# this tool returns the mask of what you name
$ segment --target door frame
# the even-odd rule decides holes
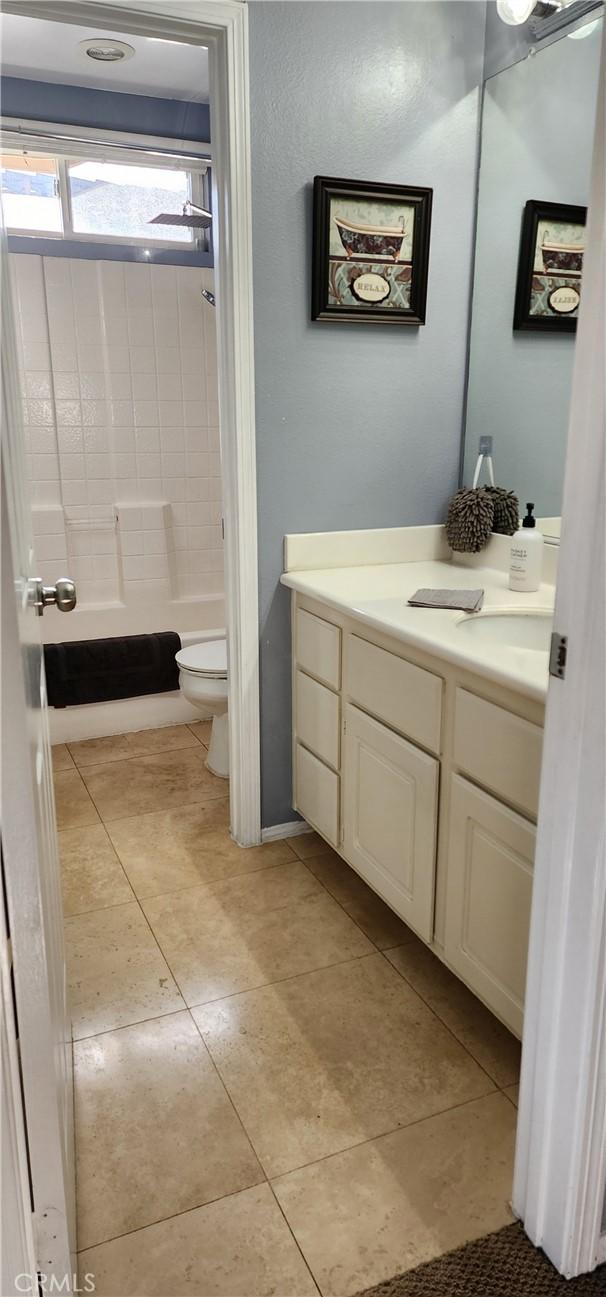
[[[261,842],[257,515],[252,266],[252,224],[247,6],[239,0],[115,0],[110,5],[100,0],[3,0],[3,11],[80,25],[104,26],[134,34],[177,38],[209,48],[213,200],[217,218],[214,232],[221,452],[225,526],[225,588],[229,681],[230,807],[232,836],[240,846],[257,845]]]
[[[603,45],[582,298],[575,355],[554,625],[568,639],[565,678],[551,678],[547,702],[531,926],[513,1205],[533,1243],[542,1247],[561,1273],[570,1279],[606,1261],[606,826],[604,733],[606,720],[606,502],[605,395],[606,315],[603,290],[606,276],[606,31]]]

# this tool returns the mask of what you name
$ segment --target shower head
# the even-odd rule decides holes
[[[210,290],[203,288],[201,291],[204,298],[211,306],[215,307],[215,296]]]
[[[182,213],[177,214],[171,213],[160,213],[147,223],[172,226],[185,226],[196,229],[206,229],[212,222],[212,213],[190,201],[186,201],[183,207]]]

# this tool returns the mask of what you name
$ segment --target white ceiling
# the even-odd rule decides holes
[[[4,75],[93,88],[197,102],[208,102],[208,54],[205,48],[116,32],[100,27],[92,28],[3,13],[0,19],[0,56]],[[124,63],[99,65],[91,60],[79,47],[79,43],[96,35],[104,37],[112,36],[135,47],[135,56]]]

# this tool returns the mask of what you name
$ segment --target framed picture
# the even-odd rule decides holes
[[[571,332],[576,331],[581,289],[585,243],[586,207],[528,200],[523,215],[513,325],[514,329]]]
[[[316,176],[314,185],[312,292],[312,320],[422,325],[425,319],[432,194],[432,189],[380,184]]]

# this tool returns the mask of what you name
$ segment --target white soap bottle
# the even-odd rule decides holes
[[[524,519],[521,527],[514,534],[511,539],[509,581],[509,588],[515,591],[532,592],[538,590],[541,582],[543,550],[543,535],[536,527],[536,521],[533,515],[534,503],[526,503],[527,515]]]

